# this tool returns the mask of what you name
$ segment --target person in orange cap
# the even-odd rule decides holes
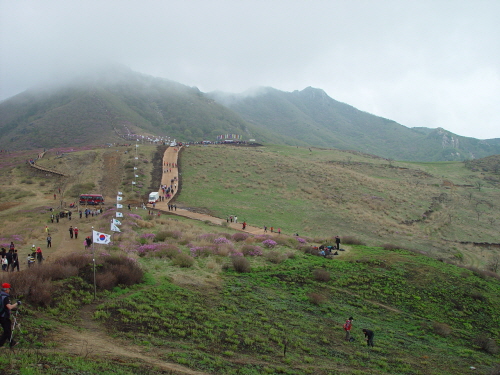
[[[4,345],[7,340],[9,340],[9,344],[11,348],[18,344],[12,338],[12,324],[10,318],[10,311],[16,308],[21,305],[21,301],[11,304],[9,295],[11,286],[7,283],[2,283],[2,289],[0,293],[1,302],[0,303],[0,323],[3,329],[3,333],[0,339],[0,348]]]

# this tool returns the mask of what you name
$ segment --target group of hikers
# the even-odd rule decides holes
[[[17,267],[18,272],[19,270],[19,261],[17,249],[15,249],[15,245],[12,241],[10,245],[8,251],[4,248],[2,246],[0,254],[1,255],[2,271],[7,272],[10,270],[13,272]]]
[[[355,341],[354,337],[351,336],[351,332],[353,320],[354,320],[353,317],[349,317],[344,324],[343,327],[346,333],[345,338],[345,340],[350,342]],[[367,342],[367,346],[372,347],[374,346],[373,339],[374,341],[374,333],[372,330],[366,329],[362,329],[362,331],[364,335],[364,337]]]
[[[18,250],[16,248],[13,242],[11,241],[8,252],[5,248],[1,248],[0,254],[2,266],[2,271],[7,272],[11,271],[12,272],[16,270],[20,272],[20,266]],[[43,261],[43,256],[41,248],[39,246],[38,248],[33,244],[27,258],[27,264],[29,268],[36,260],[40,263]]]

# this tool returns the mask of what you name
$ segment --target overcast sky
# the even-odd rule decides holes
[[[78,70],[101,61],[119,62],[137,71],[197,87],[204,92],[216,90],[239,92],[258,86],[268,86],[287,91],[301,90],[308,86],[320,88],[333,98],[368,112],[394,120],[406,126],[442,127],[460,135],[478,138],[500,138],[500,0],[393,0],[326,0],[225,0],[173,1],[169,0],[111,1],[0,0],[0,100],[14,95],[43,80],[52,79],[65,71]]]

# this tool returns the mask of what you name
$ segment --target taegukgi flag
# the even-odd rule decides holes
[[[107,244],[111,242],[111,235],[106,234],[95,231],[93,231],[93,242],[96,244]]]
[[[123,217],[123,214],[120,212],[116,212],[116,217]]]

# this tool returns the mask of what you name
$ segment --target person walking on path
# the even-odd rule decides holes
[[[39,264],[41,264],[43,259],[43,256],[42,251],[40,247],[38,247],[36,251],[36,257]]]
[[[335,237],[336,247],[338,251],[340,248],[340,237],[338,235]]]
[[[75,227],[73,233],[74,231],[74,235],[75,239],[78,239],[78,231],[79,231],[77,227]]]
[[[47,248],[51,247],[51,242],[52,238],[51,238],[50,234],[48,235],[46,241],[47,239]]]
[[[344,329],[346,333],[345,338],[346,341],[350,341],[351,338],[350,333],[352,326],[353,317],[349,317],[349,318],[345,323],[343,326]]]
[[[18,344],[12,338],[12,323],[10,319],[10,311],[16,308],[21,305],[20,300],[13,304],[11,304],[10,297],[10,290],[11,286],[7,283],[2,283],[2,290],[0,293],[1,302],[0,303],[0,323],[3,329],[3,333],[0,339],[0,347],[2,347],[8,339],[11,348]]]
[[[374,336],[374,332],[370,330],[366,329],[362,329],[363,332],[365,336],[365,338],[367,342],[367,346],[371,346],[372,347],[374,346],[373,342]]]
[[[18,254],[17,250],[14,250],[12,258],[12,271],[13,273],[16,267],[17,269],[18,273],[20,271],[19,266],[19,261]]]
[[[71,226],[70,225],[69,230],[70,237],[72,240],[73,236],[73,227]]]

